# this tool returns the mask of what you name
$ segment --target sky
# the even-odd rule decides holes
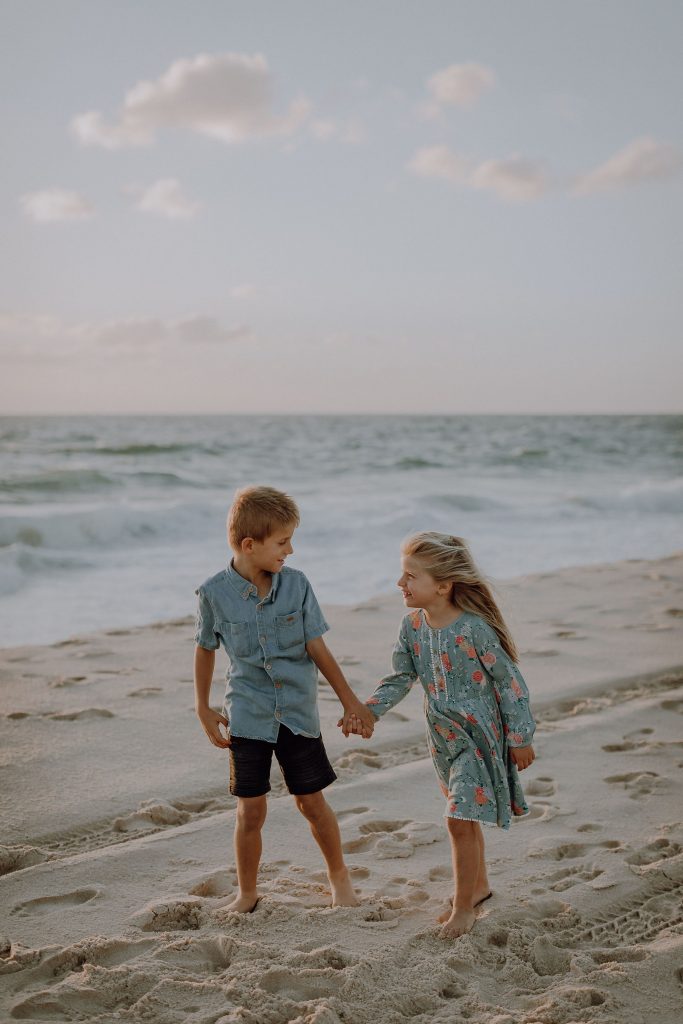
[[[5,145],[0,184],[0,411],[7,413],[683,413],[682,272],[683,126],[682,5],[677,1],[495,0],[491,2],[356,0],[1,0],[0,123]]]

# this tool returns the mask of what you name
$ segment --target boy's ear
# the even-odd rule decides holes
[[[245,537],[241,542],[241,551],[246,554],[250,554],[253,553],[254,543],[254,539],[250,537]]]

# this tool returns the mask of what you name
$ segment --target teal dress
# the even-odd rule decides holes
[[[466,612],[445,628],[435,629],[428,625],[421,609],[403,617],[392,659],[393,672],[382,679],[372,696],[366,702],[379,718],[405,697],[418,678],[425,692],[424,703],[430,752],[442,792],[447,799],[446,816],[509,829],[512,818],[530,813],[509,748],[530,745],[535,729],[527,687],[518,668],[503,649],[496,631],[480,616]]]

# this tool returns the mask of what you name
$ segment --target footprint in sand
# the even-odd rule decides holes
[[[45,716],[54,721],[79,721],[97,718],[111,718],[116,717],[114,713],[107,709],[99,708],[85,708],[67,711],[51,713]]]
[[[625,863],[635,866],[648,866],[655,865],[678,855],[683,849],[680,844],[665,837],[659,837],[625,858]]]
[[[561,869],[546,877],[549,883],[553,883],[547,887],[553,891],[558,892],[563,891],[584,881],[591,881],[604,873],[602,869],[593,869],[585,867],[575,866]]]
[[[657,772],[648,771],[619,774],[607,777],[603,780],[611,785],[621,785],[628,792],[631,799],[640,799],[650,795],[664,783]]]
[[[556,786],[555,781],[550,777],[540,776],[526,783],[524,787],[525,794],[533,796],[553,796],[556,792]]]
[[[365,806],[358,807],[342,809],[335,812],[338,822],[345,822],[353,818],[368,812],[369,808]]]
[[[683,713],[683,699],[671,699],[660,702],[660,706],[662,709],[676,712]]]
[[[405,858],[412,856],[416,847],[437,842],[445,838],[445,831],[431,822],[417,822],[409,820],[369,820],[357,826],[362,837],[344,843],[342,849],[347,853],[356,853],[372,850],[375,858],[380,859]]]
[[[622,848],[622,843],[618,840],[605,840],[594,843],[563,842],[555,846],[541,846],[535,847],[527,852],[527,857],[547,857],[557,860],[573,859],[584,856],[591,848],[601,848],[614,851]]]
[[[59,688],[71,687],[85,684],[91,681],[90,677],[83,675],[76,676],[62,676],[58,677],[53,681],[49,683],[50,687]]]
[[[199,897],[171,899],[150,903],[135,914],[130,918],[131,924],[145,932],[154,932],[176,930],[195,930],[200,928],[204,920],[203,909],[203,902]]]
[[[101,890],[90,888],[85,888],[54,896],[38,897],[15,905],[10,912],[22,917],[40,915],[57,911],[62,911],[66,908],[80,905],[91,901],[100,895]]]
[[[144,698],[151,697],[158,697],[163,692],[161,687],[143,687],[126,693],[128,697]]]

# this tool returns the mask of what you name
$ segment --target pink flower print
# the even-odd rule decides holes
[[[474,715],[470,713],[466,713],[466,719],[473,724],[478,724],[478,721]]]
[[[517,698],[522,698],[523,694],[520,686],[516,679],[513,676],[511,684],[511,688],[513,692]]]
[[[419,642],[417,641],[416,640],[413,644],[413,651],[416,657],[419,657],[420,655],[421,650],[421,646]]]
[[[523,738],[521,734],[517,733],[512,733],[510,737],[514,744],[519,745],[523,744]]]
[[[434,684],[433,683],[429,683],[428,685],[428,689],[429,693],[433,696],[436,696],[436,688]]]
[[[482,751],[478,748],[475,749],[475,754],[479,759],[483,759],[483,756]]]
[[[366,705],[375,705],[379,704],[379,698],[375,697],[369,697],[365,702]]]
[[[481,805],[485,805],[489,802],[487,797],[484,791],[483,787],[479,786],[475,790],[475,800],[477,804]]]
[[[445,652],[441,654],[441,659],[443,667],[446,672],[452,671],[452,664],[450,660],[449,655]]]
[[[439,691],[444,692],[446,691],[446,681],[443,675],[438,675],[437,680]]]
[[[512,809],[515,815],[525,815],[527,812],[513,801],[512,804]]]
[[[472,680],[477,683],[481,683],[484,678],[483,673],[477,669],[472,676]]]
[[[457,813],[458,807],[457,803],[454,801],[450,801],[449,806],[448,804],[449,812],[453,814]]]
[[[455,638],[455,643],[458,645],[462,645],[464,642],[464,637],[461,635],[457,635]]]
[[[446,731],[445,727],[437,723],[434,726],[435,731],[440,735],[444,736],[446,735]]]
[[[446,739],[452,741],[456,739],[457,735],[455,731],[451,730],[446,734]]]
[[[471,646],[467,648],[466,652],[469,658],[473,659],[476,658],[476,651],[474,647]]]
[[[492,728],[492,732],[493,731],[496,738],[498,741],[500,738],[500,733],[494,721],[491,724]]]
[[[504,736],[508,736],[510,731],[508,726],[505,722],[503,726]]]
[[[436,750],[436,746],[435,748],[432,744],[430,747],[430,752],[432,756],[436,756],[437,751]]]
[[[414,629],[419,629],[421,625],[421,616],[419,611],[415,611],[417,612],[412,613],[410,620],[411,624]]]
[[[493,653],[487,652],[489,653],[484,654],[482,658],[482,663],[486,665],[491,666],[495,664],[497,659]]]

